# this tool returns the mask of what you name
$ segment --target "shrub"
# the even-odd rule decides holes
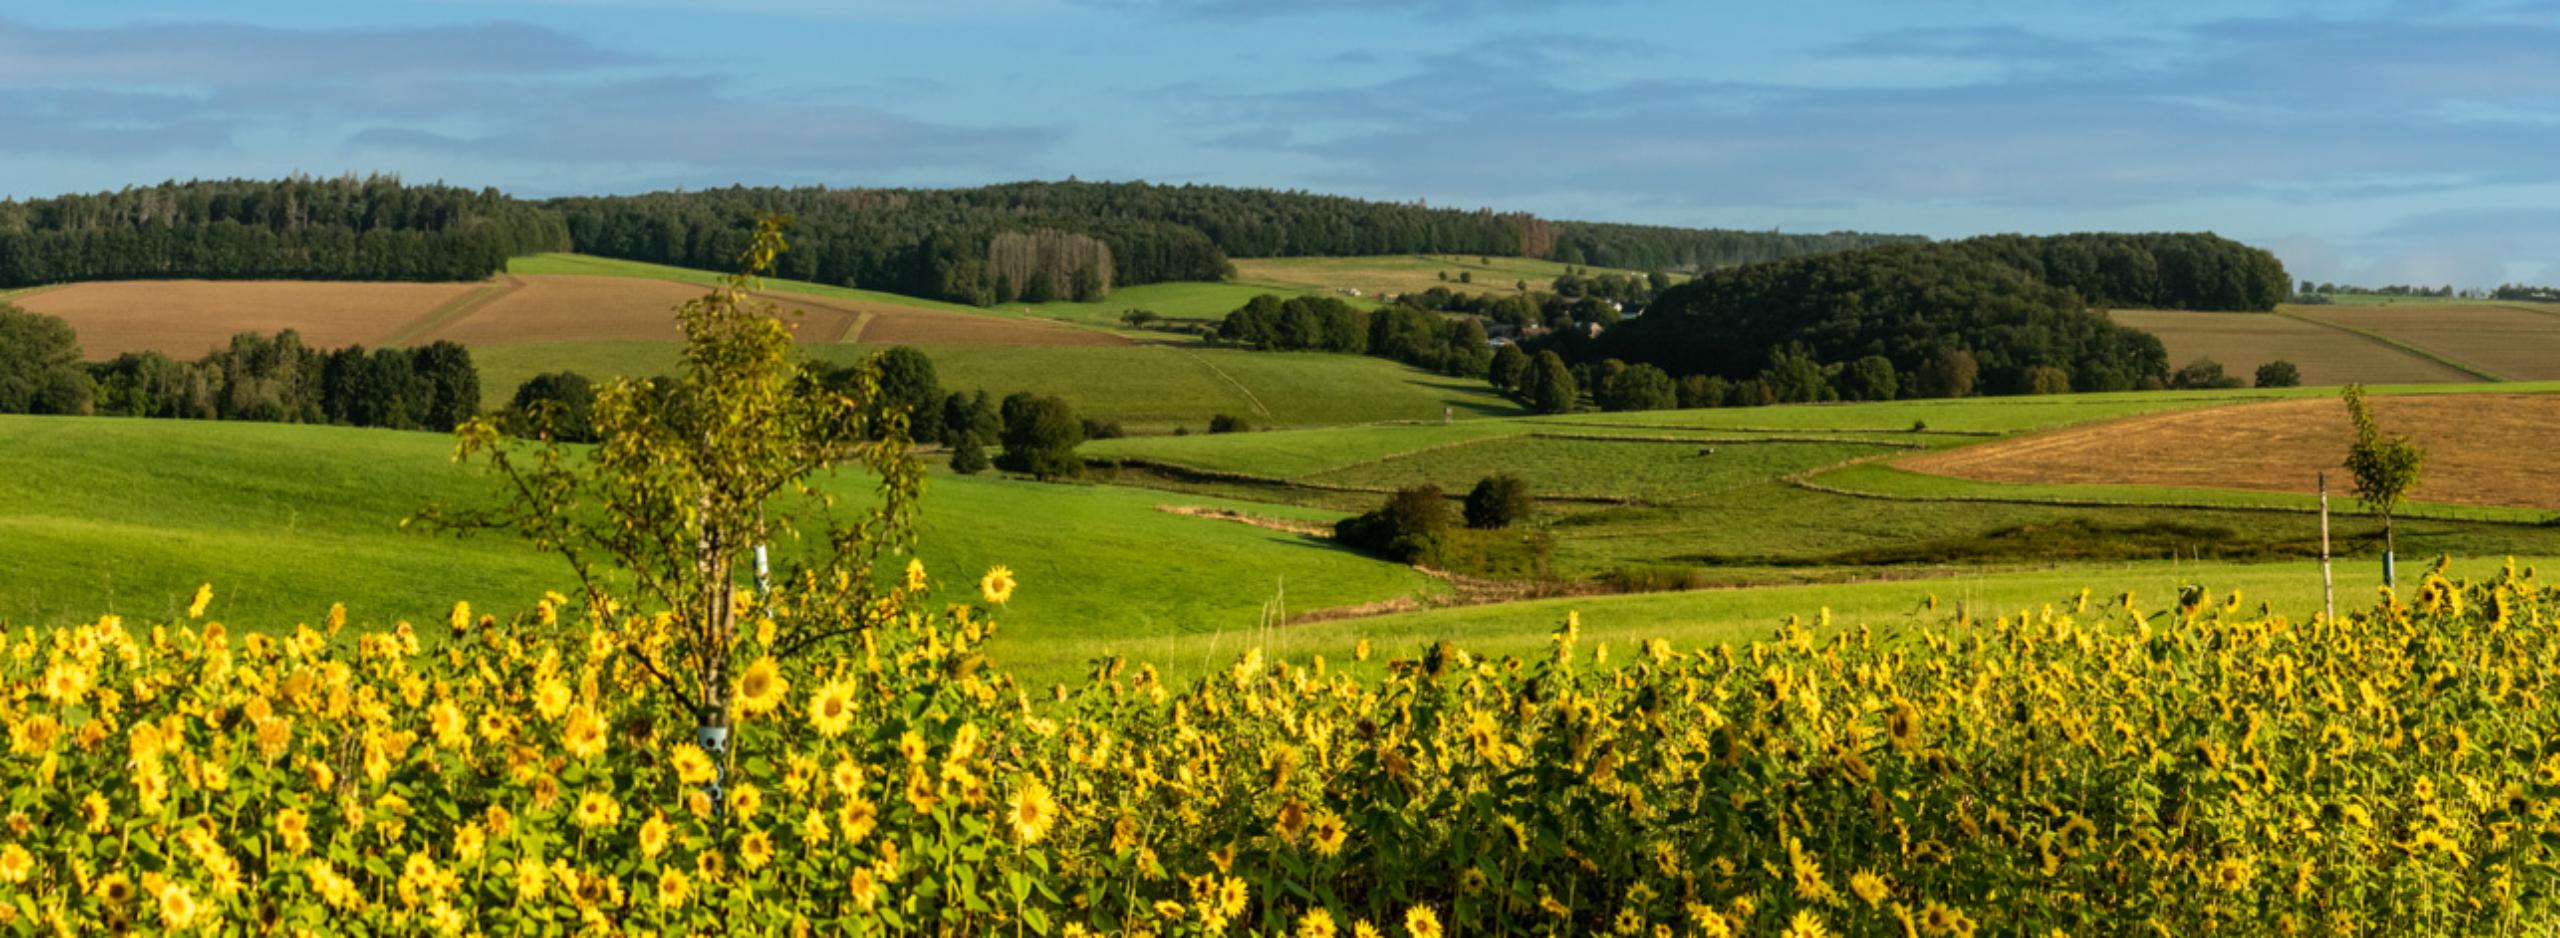
[[[2284,388],[2301,386],[2301,379],[2298,368],[2293,363],[2283,360],[2274,360],[2261,365],[2255,371],[2255,386],[2262,388]]]
[[[2048,395],[2068,393],[2071,389],[2069,374],[2057,366],[2039,365],[2027,368],[2022,376],[2023,389],[2030,395]]]
[[[1435,486],[1426,484],[1400,489],[1378,509],[1336,522],[1335,540],[1361,550],[1404,563],[1422,562],[1431,556],[1444,533],[1454,526],[1453,514],[1442,491]]]
[[[1637,364],[1606,378],[1601,386],[1600,403],[1604,410],[1621,412],[1671,409],[1678,404],[1678,392],[1671,378],[1658,367],[1648,364]]]
[[[1043,481],[1079,478],[1083,471],[1083,461],[1073,450],[1083,442],[1083,427],[1065,400],[1052,396],[1037,396],[1025,392],[1008,396],[999,407],[1004,428],[1001,435],[1002,450],[994,465],[1012,472],[1025,473]]]
[[[1532,509],[1534,502],[1524,481],[1507,473],[1498,473],[1481,479],[1465,498],[1463,512],[1466,526],[1477,529],[1501,529],[1526,518]]]
[[[1213,416],[1208,426],[1208,432],[1214,434],[1249,432],[1252,428],[1250,422],[1245,418],[1228,414],[1219,414]]]
[[[955,473],[966,475],[980,474],[992,466],[985,452],[981,435],[973,431],[960,432],[953,444],[950,467]]]
[[[2223,366],[2211,358],[2199,358],[2178,369],[2169,380],[2169,387],[2179,389],[2217,389],[2236,388],[2241,386],[2240,379],[2227,375]]]
[[[1094,418],[1082,418],[1081,423],[1085,440],[1091,441],[1121,438],[1126,435],[1119,421]]]
[[[510,403],[508,418],[510,432],[529,437],[546,435],[567,442],[594,442],[596,438],[592,418],[596,396],[591,381],[574,372],[541,373],[520,385]]]

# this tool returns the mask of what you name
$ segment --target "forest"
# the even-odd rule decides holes
[[[89,280],[150,279],[262,279],[448,281],[481,279],[503,270],[509,256],[569,248],[567,232],[556,214],[489,189],[473,190],[441,185],[411,186],[387,175],[324,179],[194,181],[29,201],[0,200],[0,288]]]
[[[1965,353],[1986,393],[2029,393],[2063,383],[2075,390],[2121,390],[2166,384],[2170,376],[2165,351],[2156,337],[2112,323],[2092,307],[2131,306],[2178,309],[2266,310],[2287,294],[2290,283],[2280,263],[2267,253],[2210,235],[2111,235],[2000,236],[1945,243],[1892,245],[1715,271],[1663,291],[1643,315],[1593,338],[1578,330],[1546,336],[1537,345],[1574,361],[1652,363],[1671,373],[1750,381],[1779,366],[1805,361],[1845,364],[1878,357],[1899,374],[1926,374]]]

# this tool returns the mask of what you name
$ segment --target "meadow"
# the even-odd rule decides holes
[[[2162,339],[2173,368],[2201,359],[2211,359],[2224,365],[2227,374],[2250,382],[2259,366],[2279,359],[2295,364],[2305,385],[2330,386],[2354,382],[2379,383],[2462,382],[2480,380],[2467,372],[2389,344],[2289,316],[2249,313],[2142,310],[2109,311],[2112,321],[2148,332]]]
[[[2393,341],[2414,346],[2504,380],[2525,381],[2560,379],[2560,316],[2520,304],[2453,303],[2360,306],[2302,307],[2298,314],[2320,322],[2366,331]]]
[[[452,463],[450,437],[440,434],[269,424],[0,416],[0,476],[11,479],[14,498],[0,518],[0,622],[31,624],[98,615],[166,616],[183,607],[197,583],[218,583],[233,618],[278,626],[317,621],[338,602],[357,623],[434,622],[458,598],[501,607],[567,587],[564,565],[499,535],[459,539],[403,529],[401,521],[431,503],[470,504],[493,495],[493,483]],[[1167,513],[1162,505],[1215,506],[1265,516],[1331,519],[1331,513],[1112,487],[1055,485],[938,473],[930,480],[919,552],[930,568],[968,576],[1006,563],[1029,585],[1009,610],[1012,626],[998,650],[1046,673],[1073,672],[1090,652],[1119,639],[1239,632],[1260,623],[1265,601],[1283,597],[1293,612],[1439,593],[1437,580],[1320,541],[1261,527]],[[835,492],[861,498],[867,480],[851,476],[827,484]]]

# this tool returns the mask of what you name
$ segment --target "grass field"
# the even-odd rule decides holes
[[[2293,310],[2306,318],[2367,331],[2510,380],[2560,380],[2560,315],[2520,306],[2479,303],[2440,303],[2436,304],[2398,304],[2352,307],[2301,307]]]
[[[1343,289],[1358,289],[1364,298],[1377,299],[1383,295],[1425,291],[1436,285],[1466,293],[1510,293],[1524,280],[1531,291],[1549,290],[1554,279],[1568,270],[1565,264],[1528,258],[1433,255],[1384,255],[1347,257],[1235,259],[1236,283],[1280,289],[1330,292]],[[1592,273],[1616,273],[1643,276],[1641,272],[1591,268]],[[1472,282],[1459,282],[1461,272],[1470,275]]]
[[[1000,397],[1016,390],[1061,395],[1083,416],[1119,420],[1132,430],[1204,429],[1213,416],[1224,413],[1244,417],[1259,425],[1323,424],[1397,420],[1439,420],[1448,409],[1462,416],[1517,414],[1519,409],[1482,382],[1454,379],[1376,358],[1315,353],[1269,353],[1156,345],[1100,346],[933,345],[920,347],[935,363],[941,385],[950,390],[986,390]],[[674,371],[680,346],[662,342],[522,343],[475,349],[485,406],[502,406],[525,379],[546,371],[573,370],[592,378],[650,376]],[[802,351],[814,359],[848,365],[879,349],[875,345],[802,345]]]
[[[2267,314],[2141,310],[2116,310],[2107,314],[2115,322],[2151,333],[2162,340],[2173,368],[2206,357],[2223,364],[2228,374],[2249,382],[2260,365],[2280,359],[2297,365],[2305,384],[2464,382],[2479,380],[2463,371],[2372,339],[2285,316]],[[2560,335],[2560,320],[2553,321],[2555,335]]]
[[[182,608],[197,583],[214,582],[225,618],[265,626],[317,620],[332,601],[343,601],[358,622],[437,621],[457,598],[492,611],[521,608],[545,589],[564,587],[565,567],[499,536],[457,540],[401,529],[400,520],[429,502],[468,503],[494,489],[449,461],[450,439],[438,434],[262,424],[0,416],[0,477],[11,479],[12,501],[0,518],[0,622],[54,622],[111,612],[150,617]],[[1023,581],[998,646],[1021,659],[1072,669],[1083,650],[1116,641],[1248,629],[1275,595],[1300,611],[1436,593],[1436,580],[1314,540],[1248,525],[1165,513],[1158,505],[1224,505],[1269,515],[1328,518],[1327,514],[1102,486],[1066,486],[938,474],[930,478],[919,552],[951,589],[965,589],[991,564],[1009,564]],[[827,487],[861,493],[864,480],[847,478]]]
[[[329,282],[152,280],[81,283],[31,291],[13,301],[24,309],[62,318],[76,329],[84,356],[101,361],[126,352],[157,350],[180,359],[193,359],[228,343],[233,334],[244,331],[268,333],[294,328],[308,346],[329,348],[352,344],[379,345],[473,296],[484,285],[464,283],[333,283]]]

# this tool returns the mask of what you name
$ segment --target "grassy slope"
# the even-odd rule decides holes
[[[1149,345],[1133,347],[938,345],[921,347],[936,363],[940,383],[948,389],[984,389],[998,396],[1020,390],[1061,395],[1083,415],[1121,420],[1133,429],[1203,428],[1215,414],[1235,414],[1262,425],[1339,423],[1440,418],[1448,408],[1463,416],[1518,413],[1518,408],[1478,381],[1454,379],[1376,358],[1315,353],[1271,353]],[[503,406],[520,383],[540,372],[570,369],[593,377],[671,374],[680,359],[675,343],[595,342],[591,343],[533,343],[476,349],[485,407]],[[815,359],[850,364],[875,349],[869,346],[803,345],[801,349]]]
[[[2205,586],[2221,602],[2237,590],[2247,608],[2263,602],[2299,621],[2320,610],[2320,574],[2316,562],[2239,564],[2148,562],[2124,564],[2084,564],[1919,581],[1858,583],[1563,598],[1481,607],[1450,608],[1294,627],[1257,636],[1267,652],[1303,659],[1314,654],[1347,663],[1362,639],[1372,640],[1379,656],[1412,656],[1434,641],[1449,640],[1475,652],[1532,656],[1548,648],[1547,637],[1570,612],[1580,614],[1584,649],[1610,642],[1613,657],[1637,654],[1641,640],[1662,637],[1681,650],[1768,638],[1789,615],[1814,623],[1827,607],[1836,627],[1870,626],[1882,632],[1944,626],[1960,606],[1977,616],[2012,615],[2049,604],[2067,610],[2083,588],[2091,590],[2093,612],[2127,589],[2135,593],[2135,609],[2156,611],[2173,603],[2181,584]],[[2370,561],[2340,561],[2336,568],[2340,612],[2363,609],[2373,602],[2379,571]],[[1168,642],[1148,642],[1130,646],[1181,671],[1201,672],[1224,662],[1210,648]],[[2480,557],[2456,562],[2453,574],[2480,578],[2493,573],[2504,558]],[[2560,559],[2545,556],[2518,560],[2550,570]],[[2412,563],[2403,575],[2415,578],[2425,567]],[[1932,595],[1940,602],[1936,612],[1926,606]]]
[[[452,540],[399,529],[398,520],[430,501],[465,502],[490,491],[489,484],[449,463],[450,439],[435,434],[240,423],[0,417],[0,478],[11,479],[10,508],[0,515],[0,621],[55,621],[110,612],[151,617],[179,609],[198,582],[214,582],[222,618],[262,626],[316,620],[332,601],[344,601],[357,621],[436,621],[456,598],[490,609],[518,609],[543,589],[565,586],[565,569],[500,537]],[[1283,582],[1295,610],[1354,604],[1437,590],[1436,581],[1314,541],[1241,524],[1178,516],[1154,510],[1159,504],[1221,504],[1209,499],[1103,486],[1060,486],[936,474],[929,482],[921,555],[949,588],[964,593],[988,565],[1009,564],[1023,580],[999,648],[1009,657],[1042,667],[1071,668],[1085,654],[1134,640],[1250,627]],[[1266,514],[1323,514],[1240,505]]]

